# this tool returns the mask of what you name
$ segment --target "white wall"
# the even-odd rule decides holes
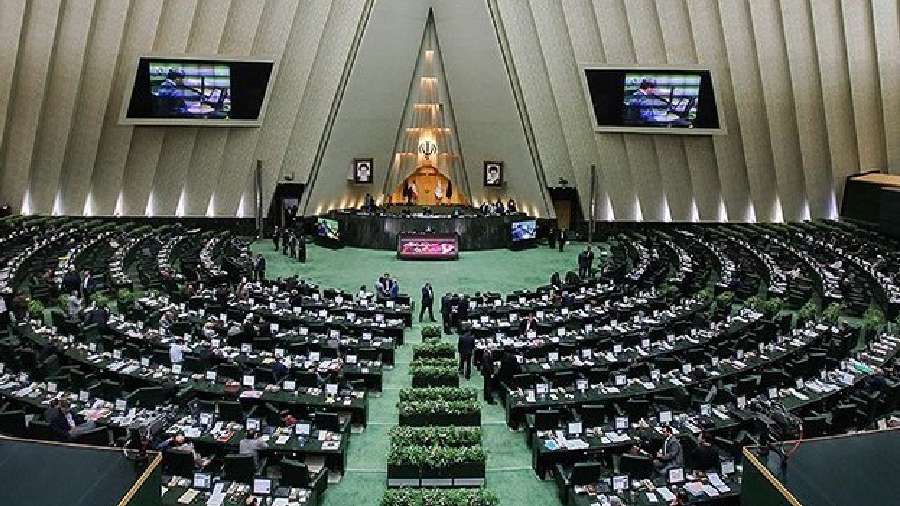
[[[481,161],[497,158],[507,161],[507,192],[547,215],[489,10],[490,1],[507,35],[509,53],[535,137],[540,165],[549,184],[561,177],[575,182],[586,206],[590,163],[599,167],[598,216],[605,219],[686,220],[790,220],[834,215],[846,174],[879,166],[900,174],[900,3],[895,0],[81,0],[0,0],[0,151],[0,200],[34,213],[146,214],[173,215],[179,207],[188,215],[235,215],[244,194],[249,202],[253,161],[263,160],[266,197],[281,173],[293,173],[300,182],[309,176],[351,45],[370,4],[374,6],[329,144],[316,171],[313,208],[352,200],[358,193],[345,183],[347,163],[364,152],[376,158],[379,179],[384,176],[428,7],[433,6],[472,194],[476,200],[495,197],[481,187]],[[270,57],[281,60],[266,120],[258,130],[118,126],[124,89],[137,56],[154,52]],[[727,136],[687,137],[593,133],[578,66],[587,63],[634,64],[701,64],[713,69]]]

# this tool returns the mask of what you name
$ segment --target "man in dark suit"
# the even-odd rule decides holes
[[[675,435],[671,426],[665,426],[662,431],[666,438],[662,447],[657,454],[657,458],[654,462],[657,468],[664,474],[670,469],[684,466],[682,446]]]
[[[281,231],[277,225],[276,225],[274,229],[272,237],[275,251],[278,251],[279,247],[279,241],[281,237]]]
[[[81,292],[81,278],[76,270],[72,267],[63,277],[61,284],[63,293],[71,293],[75,291]]]
[[[472,356],[475,346],[475,337],[471,332],[467,332],[459,336],[457,349],[459,354],[459,375],[464,373],[466,380],[469,380],[471,376]]]
[[[493,393],[494,389],[494,384],[495,366],[494,362],[495,358],[495,353],[492,347],[490,346],[485,350],[481,360],[481,370],[484,381],[483,394],[485,401],[489,404],[495,404]]]
[[[560,228],[558,231],[557,243],[559,252],[560,252],[564,251],[564,247],[566,240],[566,232],[564,229]]]
[[[428,312],[429,318],[432,323],[436,321],[433,314],[434,293],[430,283],[427,281],[421,290],[422,295],[421,306],[419,314],[419,322],[421,322],[426,308]]]
[[[578,274],[579,278],[583,279],[587,279],[589,275],[588,254],[589,245],[583,251],[579,253],[577,261],[578,265]]]
[[[302,263],[306,263],[306,243],[303,235],[301,234],[296,237],[298,252],[297,259]]]
[[[265,258],[261,255],[257,255],[255,265],[256,281],[265,281],[266,262]]]

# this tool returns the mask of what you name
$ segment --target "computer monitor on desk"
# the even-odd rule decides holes
[[[263,496],[267,496],[271,495],[273,488],[271,479],[263,478],[256,478],[253,480],[252,493],[254,495]]]

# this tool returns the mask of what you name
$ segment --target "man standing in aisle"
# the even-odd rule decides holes
[[[489,344],[485,350],[481,360],[481,370],[484,382],[483,389],[483,394],[485,401],[489,404],[494,404],[495,402],[493,393],[494,387],[494,382],[495,366],[494,362],[495,358],[495,353],[493,349],[493,345]]]
[[[466,380],[469,380],[471,376],[472,356],[475,346],[475,338],[471,331],[467,331],[467,332],[459,336],[458,345],[457,345],[459,356],[459,374],[464,374]]]
[[[278,251],[279,247],[279,241],[281,237],[281,232],[278,226],[276,224],[272,237],[275,251]]]
[[[421,290],[422,294],[421,306],[419,316],[419,322],[421,322],[427,307],[430,322],[434,323],[436,321],[433,314],[433,310],[434,296],[433,289],[430,283],[427,281]]]

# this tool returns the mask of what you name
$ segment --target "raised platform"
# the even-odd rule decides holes
[[[339,221],[341,242],[346,246],[386,250],[397,250],[398,236],[403,233],[423,233],[429,230],[436,234],[457,234],[459,238],[459,250],[467,251],[508,248],[511,241],[511,222],[530,219],[526,214],[500,215],[460,214],[458,217],[451,214],[438,214],[439,211],[450,213],[453,207],[447,206],[432,208],[432,214],[401,214],[395,210],[387,213],[370,214],[353,211],[333,211],[327,216]]]
[[[741,504],[748,506],[768,505],[837,506],[879,505],[898,504],[896,478],[900,472],[900,428],[803,441],[784,466],[781,456],[772,450],[766,454],[754,447],[744,448],[743,478]]]
[[[152,453],[150,465],[146,468],[138,470],[133,462],[125,458],[121,450],[117,448],[105,448],[0,437],[0,504],[4,505],[131,506],[156,506],[161,504],[160,455]]]
[[[900,214],[900,175],[871,172],[862,174],[847,176],[840,216],[879,225],[882,232],[900,238],[900,222],[897,218]]]

